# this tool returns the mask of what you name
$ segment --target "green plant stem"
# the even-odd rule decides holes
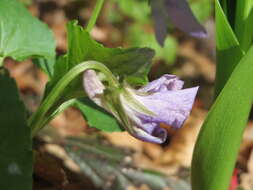
[[[86,28],[87,31],[90,32],[94,26],[96,22],[102,7],[104,2],[104,0],[98,0],[96,4],[91,17]]]
[[[4,57],[0,57],[0,67],[3,65]]]
[[[94,61],[87,61],[79,64],[74,67],[66,74],[59,81],[45,99],[42,103],[38,109],[31,117],[28,121],[28,125],[31,127],[32,133],[32,138],[46,123],[44,122],[48,120],[45,116],[50,109],[54,104],[61,96],[61,94],[70,82],[74,79],[81,73],[88,69],[92,69],[100,71],[106,76],[108,81],[111,86],[118,88],[119,85],[117,80],[108,68],[101,63]]]
[[[41,123],[42,128],[44,126],[51,121],[51,120],[68,108],[72,106],[74,106],[74,105],[76,101],[76,99],[74,98],[72,99],[71,99],[67,101],[62,104],[51,114],[50,115],[50,116],[43,120],[43,123]]]

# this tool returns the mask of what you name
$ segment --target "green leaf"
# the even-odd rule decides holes
[[[65,150],[74,161],[79,165],[81,170],[87,177],[91,179],[94,184],[98,187],[104,190],[125,190],[132,186],[139,186],[142,184],[146,184],[153,190],[159,190],[164,189],[169,187],[174,190],[189,190],[190,188],[188,184],[181,180],[177,180],[172,178],[168,178],[165,176],[157,172],[141,170],[136,168],[131,161],[132,160],[130,152],[128,151],[117,148],[100,138],[88,137],[83,138],[67,138],[65,145]]]
[[[24,6],[23,4],[16,0],[1,0],[0,3],[0,57],[4,58],[9,56],[16,60],[20,61],[32,56],[37,57],[51,58],[55,56],[55,42],[52,33],[45,24],[42,23],[37,19],[32,16]]]
[[[228,8],[227,4],[227,0],[219,0],[221,6],[225,15],[227,15],[227,6]]]
[[[106,65],[114,74],[126,79],[130,84],[135,85],[143,85],[148,81],[147,76],[151,66],[151,60],[154,55],[154,50],[147,48],[130,48],[126,49],[120,48],[107,48],[93,40],[90,36],[89,33],[80,26],[78,26],[76,21],[72,21],[67,25],[68,33],[68,53],[65,55],[58,58],[54,67],[54,73],[51,81],[49,82],[47,91],[49,91],[68,71],[76,65],[84,61],[93,60],[98,61]],[[82,79],[78,78],[65,90],[64,94],[75,94],[81,90],[82,90],[82,85],[81,80]],[[75,98],[75,96],[71,95],[71,98]]]
[[[252,23],[253,19],[253,1],[251,0],[238,0],[236,5],[236,9],[235,28],[235,32],[243,50],[246,51],[247,51],[250,46],[251,46],[253,38],[253,27]]]
[[[116,75],[126,78],[129,83],[135,85],[141,85],[147,83],[147,75],[150,69],[151,65],[151,60],[154,55],[154,50],[147,48],[130,48],[126,49],[120,48],[107,48],[93,40],[90,36],[89,33],[80,26],[78,26],[76,21],[72,21],[67,25],[68,33],[68,67],[69,69],[83,61],[94,60],[100,62],[104,64]]]
[[[218,96],[232,72],[244,54],[236,37],[224,13],[220,5],[218,0],[216,0],[215,4],[216,14],[216,36],[217,58],[216,78],[215,91],[215,96]]]
[[[47,74],[49,78],[52,78],[54,71],[55,58],[53,57],[51,58],[46,59],[44,58],[35,58],[33,59],[33,63],[37,65],[40,68]]]
[[[253,66],[252,62],[253,58],[253,47],[252,47],[241,60],[234,70],[228,81],[213,105],[203,125],[196,144],[193,157],[192,166],[192,189],[197,190],[223,190],[228,189],[229,184],[235,164],[242,137],[243,131],[247,123],[253,99]]]
[[[57,59],[54,65],[53,72],[54,70],[52,78],[49,82],[50,86],[51,85],[55,84],[58,80],[60,80],[63,75],[67,73],[69,68],[68,69],[67,55],[64,55],[57,57]]]
[[[230,24],[232,28],[233,30],[235,25],[236,7],[237,1],[238,0],[232,0],[234,1],[228,0],[218,0],[220,3],[228,20],[228,21]]]
[[[78,100],[77,99],[74,103],[74,106],[80,110],[83,114],[83,115],[86,119],[89,125],[89,126],[98,128],[99,129],[107,132],[122,131],[122,130],[119,125],[115,118],[97,105],[87,98],[82,98]]]
[[[0,174],[1,178],[0,183],[0,189],[7,190],[32,190],[32,142],[30,130],[26,123],[26,117],[24,104],[21,101],[18,94],[18,90],[15,81],[11,78],[6,70],[0,68],[0,87],[1,91],[0,96],[0,121],[1,125],[0,130]]]

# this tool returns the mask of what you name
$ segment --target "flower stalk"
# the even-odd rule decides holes
[[[87,31],[90,32],[94,26],[96,22],[100,12],[104,3],[104,0],[98,0],[96,3],[96,4],[91,17],[86,28]]]
[[[58,100],[60,99],[62,93],[67,86],[74,79],[81,73],[88,69],[92,69],[97,70],[103,73],[108,81],[110,86],[117,88],[118,84],[117,80],[108,68],[101,63],[100,63],[96,61],[86,61],[79,64],[74,67],[66,74],[59,81],[50,92],[37,110],[31,117],[28,121],[28,125],[31,127],[32,133],[32,137],[46,124],[45,121],[46,120],[45,116],[50,109],[54,104]]]

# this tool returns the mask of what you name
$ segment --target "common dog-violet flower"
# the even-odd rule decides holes
[[[154,20],[156,37],[160,45],[163,45],[167,32],[167,27],[169,22],[170,22],[175,26],[184,32],[190,34],[191,36],[203,38],[207,36],[206,32],[204,28],[197,20],[193,14],[186,0],[150,0],[150,3],[152,11],[152,15]]]
[[[184,83],[175,76],[166,74],[158,79],[151,82],[145,86],[136,90],[127,85],[114,89],[107,88],[100,80],[95,71],[91,70],[84,71],[83,79],[83,83],[85,91],[90,99],[94,101],[98,105],[102,107],[115,116],[120,124],[133,136],[144,141],[156,143],[163,143],[167,137],[167,133],[166,129],[160,127],[161,122],[176,128],[180,128],[189,115],[193,105],[198,88],[196,87],[186,89],[182,89]]]

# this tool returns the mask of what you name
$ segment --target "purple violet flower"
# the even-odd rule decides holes
[[[104,93],[106,88],[99,79],[94,70],[88,70],[84,72],[83,82],[85,91],[91,100],[92,100],[98,105],[102,107],[115,116],[121,125],[133,136],[144,141],[156,143],[163,143],[167,137],[167,133],[166,129],[160,127],[161,122],[176,128],[180,128],[189,115],[193,105],[198,89],[198,87],[195,87],[186,89],[182,89],[184,83],[174,75],[164,75],[158,79],[151,82],[145,86],[137,90],[134,89],[128,86],[124,86],[121,90],[113,90],[117,91],[116,96],[117,102],[113,105],[107,101],[108,92]],[[111,97],[111,99],[115,99],[115,92]]]
[[[159,44],[163,46],[165,38],[166,38],[168,22],[170,21],[172,24],[184,32],[187,33],[192,36],[196,37],[203,38],[207,36],[206,30],[204,28],[197,20],[193,14],[186,0],[150,0],[150,2],[152,10],[152,14],[154,21],[156,37]]]

